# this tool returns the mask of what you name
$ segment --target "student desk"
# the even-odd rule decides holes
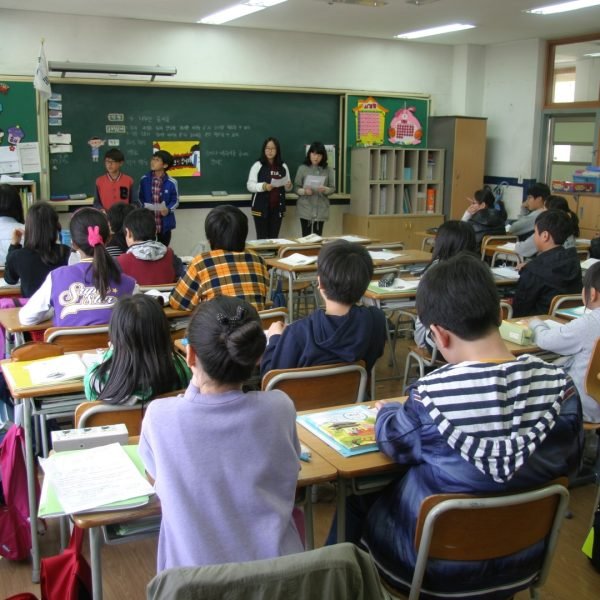
[[[350,491],[356,491],[356,478],[367,476],[401,474],[405,471],[405,467],[395,462],[380,451],[376,451],[349,457],[345,457],[305,428],[300,424],[298,431],[301,442],[318,453],[336,469],[338,489],[337,494],[337,528],[338,542],[345,542],[345,527],[346,497]],[[403,397],[391,398],[384,400],[388,402],[395,401],[402,402],[407,398]],[[316,409],[318,410],[302,411],[298,414],[308,414],[316,412],[321,412],[328,409]],[[356,406],[353,404],[333,406],[330,409]],[[368,406],[373,406],[375,402],[369,402]],[[379,487],[373,487],[372,491],[376,491]]]
[[[20,284],[11,285],[4,283],[0,283],[0,297],[17,297],[21,296],[21,291]]]
[[[539,357],[546,358],[552,359],[557,355],[545,351],[541,349],[534,343],[527,345],[521,345],[505,340],[504,342],[509,351],[516,357],[526,354],[544,355]],[[516,323],[535,318],[542,320],[551,320],[562,324],[566,320],[550,315],[533,315],[526,317],[519,317],[507,319],[508,322]]]
[[[265,261],[267,266],[271,268],[271,273],[268,297],[270,298],[273,286],[274,274],[278,272],[287,276],[289,289],[288,296],[288,310],[290,323],[294,321],[293,308],[293,284],[294,280],[316,280],[317,265],[314,263],[307,265],[290,265],[282,262],[276,258],[270,258]],[[392,268],[431,262],[431,254],[420,250],[402,250],[397,257],[389,260],[373,260],[374,268],[388,267]]]
[[[73,522],[81,528],[90,530],[90,558],[92,577],[93,596],[94,600],[102,600],[102,574],[101,555],[102,535],[101,530],[103,526],[116,524],[151,516],[158,516],[161,512],[160,502],[157,497],[153,496],[147,505],[119,511],[110,511],[72,515]],[[306,539],[308,550],[314,546],[311,495],[311,485],[336,480],[337,470],[324,458],[311,448],[312,457],[310,462],[300,461],[301,469],[298,475],[298,481],[297,488],[305,490],[307,501],[305,507]]]
[[[250,250],[259,253],[267,252],[271,253],[276,252],[283,247],[293,246],[295,244],[321,244],[340,239],[346,239],[362,245],[367,245],[373,243],[378,243],[378,239],[352,235],[353,236],[343,236],[338,236],[324,237],[320,240],[316,242],[302,242],[297,238],[293,238],[287,242],[279,242],[275,240],[264,239],[260,240],[247,240],[245,246],[246,250]]]

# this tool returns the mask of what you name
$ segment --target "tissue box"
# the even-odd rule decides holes
[[[525,323],[502,321],[500,328],[500,334],[503,339],[519,345],[530,345],[533,341],[533,333],[529,327]]]
[[[116,424],[103,426],[53,431],[51,432],[52,446],[55,451],[60,451],[84,449],[115,443],[123,445],[127,445],[129,435],[125,424]]]

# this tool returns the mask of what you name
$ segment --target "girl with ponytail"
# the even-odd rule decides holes
[[[212,300],[200,303],[192,316],[188,331],[187,362],[192,372],[192,381],[183,396],[155,400],[150,403],[143,420],[139,451],[147,472],[161,501],[162,517],[158,551],[158,573],[166,568],[258,560],[301,552],[303,545],[292,514],[298,473],[300,448],[296,432],[294,404],[282,391],[242,392],[242,385],[257,365],[267,343],[256,308],[239,298],[219,296]]]
[[[107,219],[103,213],[93,208],[83,208],[75,212],[71,220],[70,229],[73,249],[78,253],[81,259],[79,263],[61,267],[50,272],[42,285],[21,310],[19,316],[21,323],[27,325],[39,323],[53,316],[54,326],[79,326],[105,324],[109,322],[112,310],[119,297],[133,294],[136,290],[136,284],[134,279],[121,273],[118,267],[106,250],[105,245],[110,235]]]

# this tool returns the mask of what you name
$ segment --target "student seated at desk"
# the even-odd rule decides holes
[[[554,352],[564,357],[557,361],[569,374],[577,388],[582,402],[584,420],[591,422],[600,422],[600,404],[593,398],[586,393],[585,383],[587,368],[596,342],[600,335],[600,263],[596,263],[589,268],[584,276],[582,297],[585,307],[590,310],[584,315],[563,325],[551,327],[547,325],[546,321],[534,318],[529,321],[529,325],[534,333],[536,344],[542,349]]]
[[[516,289],[513,305],[513,313],[514,317],[547,314],[553,297],[562,294],[580,294],[582,288],[581,267],[578,256],[574,248],[566,250],[563,244],[572,231],[572,224],[570,219],[564,212],[557,210],[542,211],[535,221],[534,241],[538,252],[537,256],[522,267]]]
[[[4,265],[6,261],[6,256],[12,239],[13,231],[17,228],[22,230],[24,221],[23,208],[20,196],[17,187],[7,184],[0,184],[0,265]]]
[[[70,223],[70,230],[73,247],[82,259],[78,263],[58,268],[50,272],[41,286],[19,313],[20,322],[25,325],[36,324],[53,317],[54,326],[79,326],[105,324],[109,322],[112,309],[121,296],[130,295],[136,291],[137,286],[134,279],[122,273],[117,265],[106,251],[104,245],[109,236],[109,227],[105,216],[101,211],[88,207],[80,209],[74,213]]]
[[[477,248],[480,248],[483,237],[487,235],[505,235],[506,231],[505,227],[507,215],[502,200],[497,201],[492,191],[487,185],[483,188],[475,191],[473,198],[468,198],[470,204],[463,215],[461,221],[469,223],[474,230]]]
[[[131,204],[127,204],[123,202],[117,202],[110,207],[106,214],[110,229],[110,237],[106,245],[106,249],[109,254],[115,258],[126,252],[128,248],[123,227],[123,223],[126,216],[137,207]]]
[[[363,539],[383,577],[399,588],[411,581],[416,559],[415,534],[417,515],[424,497],[441,493],[498,494],[531,488],[576,472],[580,461],[583,436],[581,406],[575,386],[562,369],[531,355],[524,355],[516,359],[508,352],[499,334],[500,310],[497,288],[487,265],[475,257],[461,254],[433,266],[424,276],[417,291],[417,310],[422,321],[431,331],[437,345],[448,364],[422,378],[412,386],[406,403],[377,403],[376,437],[380,450],[409,469],[406,474],[377,497],[363,500],[370,508],[365,521],[356,521],[348,541],[358,541],[364,524]],[[486,581],[491,586],[502,584],[504,573],[510,572],[513,581],[521,569],[537,562],[542,548],[534,546],[515,554],[491,561],[472,562],[429,560],[423,587],[435,591],[436,583],[451,593],[453,584],[463,588],[468,581],[476,587]],[[485,597],[506,599],[506,594]]]
[[[319,252],[317,274],[319,290],[325,302],[325,310],[318,309],[310,315],[287,326],[278,321],[272,324],[267,333],[268,345],[261,363],[261,375],[271,370],[313,366],[345,362],[365,361],[367,371],[371,370],[378,358],[382,355],[386,339],[386,321],[384,313],[378,308],[357,306],[373,277],[373,262],[365,246],[343,240],[326,243]]]
[[[183,263],[175,254],[171,248],[156,240],[156,224],[154,216],[149,210],[138,208],[127,215],[124,220],[125,239],[128,246],[128,251],[116,258],[123,272],[136,280],[139,285],[156,285],[166,283],[174,283],[184,272]]]
[[[299,468],[300,447],[296,431],[294,404],[287,395],[279,391],[242,393],[242,384],[249,376],[265,348],[265,337],[257,311],[241,299],[222,296],[197,306],[188,330],[187,362],[192,371],[192,381],[183,397],[157,399],[150,403],[143,421],[139,451],[149,477],[153,480],[162,508],[157,571],[177,567],[249,561],[302,552],[303,546],[292,516]]]
[[[155,298],[142,294],[120,298],[112,312],[109,325],[110,347],[104,355],[101,362],[91,366],[84,378],[85,397],[90,401],[99,400],[110,404],[123,405],[131,405],[149,400],[154,396],[186,388],[191,378],[191,372],[182,356],[174,350],[168,321],[163,310]]]
[[[508,230],[510,234],[515,235],[522,241],[529,237],[533,232],[536,219],[544,209],[545,200],[550,194],[550,189],[545,183],[535,183],[528,188],[526,199],[521,208],[521,216],[511,224]]]
[[[211,250],[200,254],[194,258],[172,292],[169,300],[172,307],[178,309],[191,310],[200,303],[220,295],[235,296],[253,304],[259,310],[264,309],[268,286],[268,273],[263,259],[253,252],[244,250],[248,229],[248,219],[240,209],[231,205],[222,205],[211,210],[205,221],[205,233],[210,245]]]
[[[13,232],[12,242],[8,250],[4,278],[8,284],[20,283],[22,296],[26,298],[31,297],[42,285],[49,272],[59,267],[67,264],[71,251],[68,246],[58,243],[58,238],[60,227],[57,213],[49,203],[40,201],[33,204],[28,212],[25,223],[26,234],[23,245],[21,242],[23,238],[23,230],[16,228]]]
[[[475,254],[477,250],[477,244],[474,229],[467,223],[464,220],[460,221],[451,220],[444,223],[439,227],[437,235],[435,239],[431,263],[426,267],[428,268],[459,253],[464,251]],[[415,324],[414,339],[415,343],[422,348],[427,348],[430,353],[435,345],[428,335],[428,330],[417,317]]]

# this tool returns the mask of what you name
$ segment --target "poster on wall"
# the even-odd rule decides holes
[[[169,175],[176,178],[183,177],[196,177],[201,176],[200,147],[200,140],[175,140],[153,141],[153,152],[160,150],[166,150],[174,157],[174,164],[169,170]]]
[[[385,145],[394,146],[404,146],[412,148],[426,147],[427,139],[427,126],[429,107],[429,99],[424,98],[372,96],[366,95],[360,96],[346,95],[346,138],[348,147],[377,146]]]

